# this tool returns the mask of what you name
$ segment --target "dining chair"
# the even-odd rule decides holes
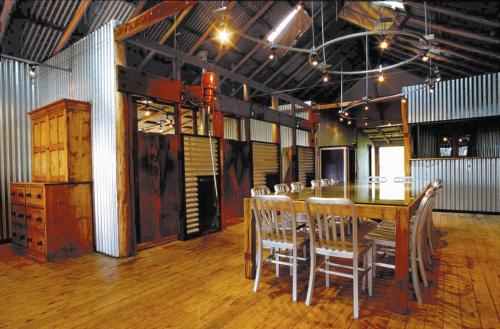
[[[330,179],[326,178],[322,179],[319,181],[321,182],[321,186],[330,186],[331,184],[331,183]]]
[[[436,194],[435,188],[429,187],[420,203],[415,216],[413,222],[410,226],[410,242],[409,246],[410,250],[410,267],[415,293],[418,303],[422,303],[422,295],[419,280],[419,273],[425,287],[428,287],[428,281],[426,276],[423,251],[424,245],[424,227],[426,223],[433,200]],[[396,234],[395,229],[388,229],[388,227],[380,227],[380,226],[365,235],[365,240],[370,240],[372,244],[373,264],[373,273],[375,274],[378,267],[382,267],[386,268],[395,269],[395,265],[389,263],[378,261],[377,258],[379,247],[381,247],[385,253],[395,255],[396,239]]]
[[[346,277],[353,280],[353,310],[355,320],[359,315],[359,304],[358,299],[359,281],[362,277],[363,288],[368,280],[368,294],[372,296],[372,258],[371,245],[358,243],[358,220],[353,202],[343,198],[323,198],[313,197],[304,201],[307,215],[307,223],[310,232],[317,232],[310,235],[310,257],[311,261],[309,283],[306,301],[306,305],[310,306],[314,289],[316,272],[326,273],[326,286],[329,287],[329,275]],[[348,219],[352,222],[352,235],[347,235]],[[316,255],[324,257],[324,261],[316,266]],[[345,265],[345,259],[352,260],[352,265]],[[344,208],[349,208],[348,216],[344,216]],[[362,265],[358,264],[362,259]]]
[[[257,186],[251,189],[251,196],[253,197],[259,195],[267,195],[271,194],[271,190],[266,186]]]
[[[322,187],[322,183],[320,179],[314,179],[316,180],[311,180],[311,188],[315,188]]]
[[[274,190],[276,194],[281,193],[285,193],[290,191],[290,187],[286,184],[285,183],[282,183],[274,185]]]
[[[305,189],[305,184],[304,184],[301,182],[292,182],[291,185],[291,191],[293,192],[297,192],[301,191]]]
[[[369,176],[368,178],[368,182],[371,183],[385,183],[387,182],[387,178],[386,177],[378,176]]]
[[[307,257],[298,257],[298,251],[307,245],[308,238],[306,232],[298,232],[297,228],[295,211],[293,201],[289,196],[281,195],[259,195],[252,198],[251,204],[256,221],[257,243],[257,266],[256,277],[253,290],[257,293],[261,276],[263,261],[274,263],[278,266],[282,264],[291,268],[293,286],[292,291],[293,301],[297,301],[297,262],[307,260]],[[263,249],[269,249],[271,253],[265,260],[263,257]],[[288,219],[291,219],[291,227],[288,226]]]
[[[411,183],[413,182],[413,178],[410,176],[406,176],[402,177],[394,177],[393,179],[394,183]]]
[[[330,185],[335,185],[339,184],[339,180],[336,178],[330,178]]]

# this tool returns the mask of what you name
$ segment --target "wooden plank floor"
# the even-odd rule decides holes
[[[116,259],[96,254],[49,264],[38,264],[24,258],[12,255],[8,244],[0,245],[0,328],[44,328],[48,327],[123,328],[311,328],[499,328],[500,294],[499,274],[500,270],[500,216],[467,215],[444,213],[435,213],[435,221],[443,233],[438,242],[437,257],[431,276],[432,284],[426,291],[426,303],[419,305],[412,301],[410,316],[403,316],[391,313],[386,306],[391,297],[386,293],[391,277],[390,272],[384,273],[374,281],[374,296],[370,298],[362,294],[360,320],[352,321],[351,283],[340,278],[333,287],[326,289],[322,277],[317,278],[312,307],[306,307],[304,303],[307,286],[307,268],[303,266],[299,286],[299,302],[293,303],[291,299],[291,280],[285,269],[281,278],[275,278],[272,265],[264,266],[261,290],[256,295],[252,291],[253,281],[244,279],[242,245],[243,225],[238,223],[223,232],[187,242],[178,242],[142,251],[136,257],[128,259]]]

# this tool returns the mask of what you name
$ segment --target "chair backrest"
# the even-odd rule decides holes
[[[410,176],[406,176],[402,177],[394,177],[393,181],[396,183],[411,183],[413,182],[413,178]]]
[[[313,180],[311,180],[311,187],[314,188],[321,187],[322,185],[321,180],[317,179]]]
[[[285,193],[290,191],[290,187],[286,184],[285,183],[282,183],[274,185],[274,189],[275,193]]]
[[[441,189],[443,184],[442,185],[442,180],[438,178],[432,183],[432,186],[438,189],[438,190]]]
[[[271,194],[271,190],[266,186],[257,186],[251,189],[251,196],[253,197],[259,195],[267,195]]]
[[[268,241],[276,243],[288,243],[292,242],[296,246],[296,216],[293,201],[289,196],[281,195],[259,195],[254,197],[253,197],[251,202],[256,222],[257,236],[260,241]]]
[[[305,184],[304,184],[301,182],[292,182],[291,184],[291,188],[292,192],[297,192],[303,190],[305,188]]]
[[[371,183],[383,183],[387,182],[387,178],[386,177],[378,176],[371,176],[369,177],[368,178],[368,182]]]
[[[330,178],[330,185],[334,185],[339,184],[339,180],[336,178]]]
[[[355,210],[354,203],[348,199],[342,198],[327,198],[311,197],[305,201],[305,207],[307,215],[307,223],[310,232],[315,232],[318,234],[311,234],[311,248],[317,248],[350,252],[357,253],[357,218]],[[352,223],[352,234],[349,235],[348,232],[350,223]]]
[[[426,224],[427,224],[429,219],[432,212],[432,208],[434,200],[436,193],[436,189],[433,187],[429,187],[426,192],[418,207],[416,215],[416,221],[415,221],[411,231],[410,248],[414,251],[416,251],[417,245],[421,241],[423,229]]]
[[[331,184],[331,183],[330,179],[321,179],[320,182],[321,182],[321,186],[330,186]]]

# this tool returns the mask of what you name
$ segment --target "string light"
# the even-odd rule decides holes
[[[151,115],[151,111],[148,109],[146,109],[145,114],[145,116],[150,116]]]
[[[384,39],[379,45],[379,47],[383,50],[387,49],[389,45],[387,41]]]
[[[385,77],[384,77],[383,73],[380,73],[377,79],[379,83],[380,82],[381,83],[385,81]]]
[[[309,63],[310,63],[312,67],[316,68],[318,66],[319,62],[316,55],[315,54],[311,54],[309,58]]]

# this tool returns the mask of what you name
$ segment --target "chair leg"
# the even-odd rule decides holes
[[[293,301],[296,302],[297,300],[297,252],[296,247],[293,251],[293,272],[292,276],[293,286]]]
[[[359,277],[358,273],[354,273],[354,270],[353,273],[353,307],[354,319],[358,319],[359,316],[358,311],[359,313],[358,297],[359,281]]]
[[[257,263],[256,276],[254,284],[254,289],[252,290],[256,293],[258,290],[260,279],[262,268],[262,248],[260,244],[259,244],[257,248],[257,255],[256,253]]]
[[[278,254],[280,251],[280,249],[274,248],[276,249],[272,249],[274,250],[275,260],[278,261],[280,260]],[[278,263],[274,264],[276,265],[276,277],[279,277],[280,269],[280,264]]]
[[[431,225],[432,227],[432,222],[430,222],[427,226],[427,234],[426,234],[429,247],[430,254],[433,256],[435,255],[435,252],[433,244],[432,236],[432,232]]]
[[[369,251],[370,252],[367,252],[368,261],[368,265],[370,269],[368,273],[366,275],[368,278],[368,295],[371,296],[372,296],[373,274],[372,276],[373,266],[373,253]]]
[[[366,290],[366,276],[368,275],[363,275],[362,280],[362,291],[365,292]],[[363,257],[363,268],[366,269],[367,267],[367,255],[366,253]]]
[[[329,273],[325,273],[325,283],[326,287],[330,287],[330,275]],[[329,260],[329,256],[325,256],[325,269],[328,271],[330,267],[326,262],[330,261]]]
[[[312,298],[315,283],[316,263],[316,256],[314,251],[312,247],[311,249],[310,254],[310,269],[309,282],[307,295],[306,300],[306,306],[310,306]]]
[[[373,265],[372,270],[372,277],[374,278],[376,275],[376,270],[377,252],[377,245],[376,243],[372,243],[372,261]]]
[[[412,252],[411,255],[411,267],[412,277],[415,293],[417,300],[418,303],[422,303],[422,297],[421,293],[419,280],[418,275],[418,270],[416,262],[416,256],[414,252]]]

